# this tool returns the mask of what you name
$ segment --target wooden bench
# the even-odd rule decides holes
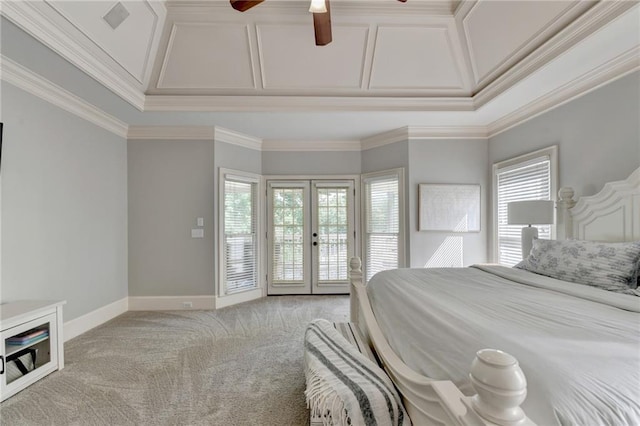
[[[346,340],[356,347],[358,351],[377,364],[378,362],[370,347],[365,342],[360,332],[355,324],[349,322],[347,323],[333,323],[334,327],[341,333]],[[310,416],[310,426],[321,426],[324,424],[322,418]]]

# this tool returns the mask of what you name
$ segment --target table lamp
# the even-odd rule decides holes
[[[528,200],[513,202],[507,204],[508,214],[507,224],[512,225],[528,225],[527,227],[523,227],[521,233],[522,256],[525,258],[529,255],[533,244],[533,239],[538,238],[538,229],[531,224],[541,225],[554,224],[554,202],[550,200]]]

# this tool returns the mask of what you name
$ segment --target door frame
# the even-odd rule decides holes
[[[268,181],[275,180],[289,181],[292,180],[306,180],[310,181],[317,180],[322,181],[349,180],[353,180],[355,194],[354,201],[354,224],[355,238],[353,251],[353,255],[361,258],[361,174],[342,174],[338,175],[262,175],[263,201],[264,211],[261,219],[265,226],[262,238],[260,238],[261,250],[262,254],[261,258],[265,279],[265,284],[263,288],[263,296],[268,296],[268,270],[269,248],[267,235],[268,235],[268,192]]]

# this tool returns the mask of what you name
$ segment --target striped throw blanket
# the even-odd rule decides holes
[[[403,426],[411,424],[398,395],[390,379],[380,367],[364,356],[336,330],[330,322],[320,319],[313,321],[307,328],[305,335],[305,372],[307,388],[305,394],[312,417],[321,418],[324,425],[379,426]]]

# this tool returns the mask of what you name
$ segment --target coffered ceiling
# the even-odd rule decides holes
[[[361,111],[414,112],[434,113],[415,125],[436,122],[441,112],[448,126],[459,125],[487,126],[571,83],[579,82],[606,64],[624,62],[618,71],[619,76],[639,68],[637,28],[621,28],[627,39],[620,40],[619,30],[608,38],[618,40],[616,46],[597,45],[595,34],[624,15],[638,9],[637,1],[626,1],[502,0],[454,1],[409,0],[405,3],[394,0],[331,0],[333,42],[326,46],[315,46],[312,15],[308,11],[308,1],[269,0],[243,13],[233,10],[227,0],[115,1],[4,1],[1,8],[4,15],[145,114],[155,111],[192,112],[347,112]],[[597,50],[598,60],[570,58],[590,39]],[[104,17],[111,13],[116,19],[115,29]],[[562,62],[561,72],[548,71]]]
[[[558,1],[518,2],[496,1],[464,2],[388,1],[332,2],[333,43],[323,47],[315,47],[311,13],[307,12],[308,2],[269,0],[245,13],[238,13],[225,2],[197,2],[175,1],[167,2],[167,15],[148,94],[175,95],[254,95],[422,97],[468,97],[476,93],[591,7],[593,2]]]

